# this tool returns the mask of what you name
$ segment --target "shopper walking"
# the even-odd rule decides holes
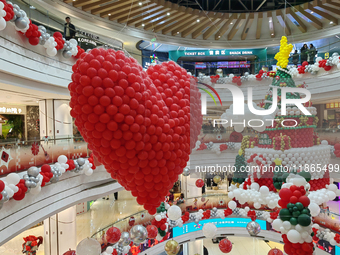
[[[314,59],[317,52],[316,49],[313,44],[310,44],[310,47],[308,52],[309,56],[309,64],[314,64]]]
[[[66,22],[64,25],[64,38],[67,40],[69,40],[75,37],[76,32],[76,28],[75,27],[71,22],[70,17],[67,17],[65,18]]]
[[[307,61],[308,57],[308,48],[307,44],[304,44],[300,51],[301,64],[305,61]]]

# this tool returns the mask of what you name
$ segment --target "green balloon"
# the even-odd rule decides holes
[[[296,211],[298,211],[298,207],[296,206],[294,206],[293,209],[294,213]]]
[[[304,207],[302,203],[299,202],[298,201],[295,205],[300,212]]]
[[[305,178],[305,179],[308,183],[311,179],[311,175],[310,172],[302,171],[297,174]]]
[[[286,179],[289,175],[289,173],[284,173],[282,176],[283,183],[284,181],[286,184]]]
[[[310,214],[310,212],[308,208],[305,208],[301,210],[301,214],[308,214],[306,215]]]
[[[292,213],[293,217],[297,217],[301,214],[300,211],[295,211]]]
[[[288,209],[284,208],[285,209],[281,209],[279,213],[280,219],[283,221],[289,221],[292,215],[291,214]]]
[[[293,208],[294,204],[290,203],[287,204],[287,209]]]
[[[298,221],[295,217],[291,217],[289,221],[290,221],[291,225],[297,225]]]
[[[300,224],[302,226],[309,226],[311,222],[311,218],[306,214],[302,214],[298,216],[298,224]]]

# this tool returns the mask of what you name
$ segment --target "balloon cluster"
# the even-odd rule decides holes
[[[55,47],[58,51],[59,50],[63,49],[65,41],[64,42],[63,35],[59,32],[55,32],[53,35],[54,39],[57,44]]]
[[[290,54],[293,48],[293,45],[291,44],[287,44],[288,40],[287,41],[287,37],[283,36],[282,37],[280,41],[280,51],[276,54],[274,58],[278,61],[276,66],[280,66],[282,68],[287,68]]]
[[[97,159],[103,164],[112,177],[128,190],[137,198],[137,202],[152,214],[153,214],[183,170],[189,157],[190,150],[194,147],[197,138],[191,137],[192,133],[198,135],[202,118],[200,111],[199,93],[197,87],[191,83],[191,76],[182,68],[172,61],[152,66],[145,73],[135,59],[128,57],[121,51],[94,49],[87,53],[82,55],[73,68],[72,82],[69,86],[71,93],[71,115],[76,119],[75,123]],[[196,124],[190,125],[191,121]]]
[[[340,157],[340,143],[336,143],[334,146],[334,153],[336,157]]]
[[[70,41],[65,41],[63,48],[63,50],[62,54],[65,59],[70,58],[72,56],[77,56],[78,52],[78,44],[77,40],[73,39],[68,40]]]
[[[236,76],[232,77],[232,83],[236,83],[239,87],[240,86],[242,85],[241,76]]]
[[[33,25],[30,19],[29,29],[26,31],[25,35],[28,39],[30,44],[35,46],[39,44],[41,33],[39,30],[38,26],[34,24]]]
[[[77,48],[77,54],[73,57],[77,59],[82,55],[80,54],[82,54],[86,51],[83,49],[78,45]]]
[[[3,9],[6,13],[6,15],[4,16],[2,15],[6,22],[9,21],[11,21],[14,17],[13,5],[9,2],[6,2],[6,0],[0,0],[4,5]],[[4,12],[1,13],[4,14]],[[1,7],[1,3],[0,5]]]
[[[29,19],[27,16],[26,12],[22,10],[21,9],[17,4],[12,4],[13,8],[14,15],[12,21],[14,22],[15,28],[16,30],[21,32],[24,33],[29,29],[30,20]]]
[[[217,81],[220,77],[219,75],[214,75],[216,76],[210,76],[211,81],[212,83],[216,83]]]
[[[6,1],[4,5],[4,3],[1,1],[0,1],[0,31],[4,30],[6,27],[6,22],[5,18],[7,15],[6,8],[5,10],[5,5],[6,4],[6,7],[8,8],[6,3]]]

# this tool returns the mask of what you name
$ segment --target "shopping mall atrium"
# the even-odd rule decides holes
[[[25,0],[0,0],[0,255],[216,255],[221,254],[244,255],[340,255],[340,0]]]

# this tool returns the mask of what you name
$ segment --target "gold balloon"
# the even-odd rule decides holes
[[[217,175],[213,177],[213,181],[217,184],[219,184],[221,181],[221,177],[218,175]]]
[[[180,250],[180,247],[177,241],[173,240],[168,240],[166,244],[164,250],[165,248],[166,253],[169,255],[177,255]]]

